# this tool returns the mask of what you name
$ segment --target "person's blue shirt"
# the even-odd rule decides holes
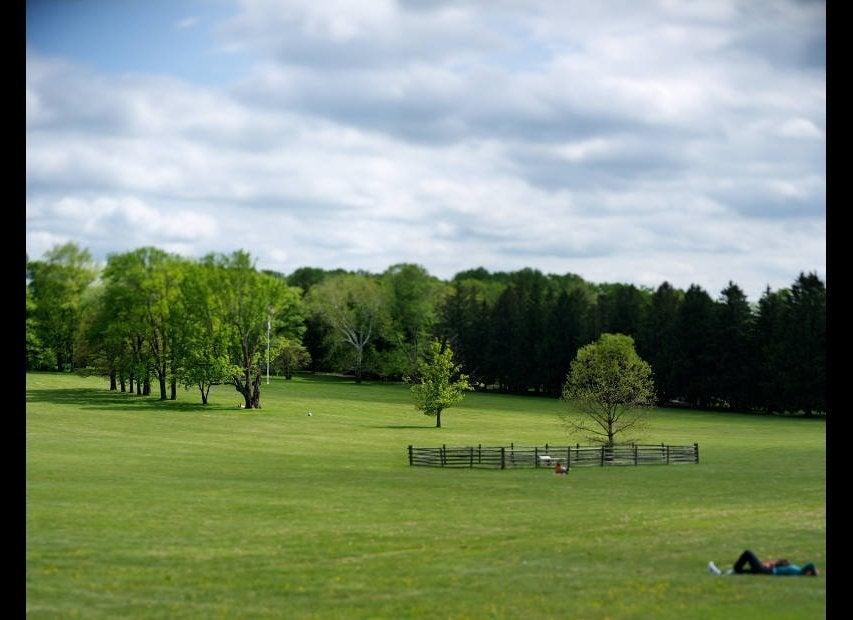
[[[814,563],[810,562],[802,567],[795,565],[773,566],[772,571],[772,575],[803,575],[808,574],[816,570]]]

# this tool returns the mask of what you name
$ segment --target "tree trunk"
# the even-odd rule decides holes
[[[355,380],[356,384],[362,384],[362,369],[363,353],[362,348],[356,348],[356,359],[355,376]]]
[[[160,395],[160,400],[167,400],[167,390],[166,377],[164,372],[160,372],[158,375],[158,379]]]
[[[260,400],[260,387],[261,379],[260,374],[256,375],[252,385],[252,389],[251,408],[256,409],[261,409]]]
[[[247,409],[252,408],[251,391],[251,387],[248,380],[248,377],[243,378],[239,377],[235,377],[233,382],[236,391],[242,395],[244,402],[243,407]]]
[[[439,410],[436,415],[436,428],[441,428],[441,411]]]
[[[117,389],[117,379],[116,372],[114,369],[110,371],[110,391],[116,391]]]

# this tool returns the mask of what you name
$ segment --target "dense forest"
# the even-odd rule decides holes
[[[259,407],[262,382],[271,373],[289,378],[297,371],[350,373],[358,383],[365,379],[398,380],[412,371],[435,339],[450,345],[459,364],[478,389],[558,397],[577,350],[607,332],[631,335],[639,355],[652,366],[658,404],[752,412],[810,415],[826,413],[826,284],[814,273],[801,273],[788,289],[766,290],[757,302],[750,302],[733,281],[714,298],[697,284],[684,291],[663,282],[654,290],[621,283],[589,283],[576,274],[555,275],[528,268],[513,272],[490,272],[482,268],[459,272],[448,282],[432,276],[420,265],[400,263],[380,273],[302,267],[289,274],[257,270],[249,253],[211,254],[197,261],[149,247],[109,256],[105,266],[94,263],[88,251],[72,243],[54,247],[40,260],[26,260],[26,368],[103,375],[113,389],[149,395],[156,384],[161,399],[177,399],[179,386],[197,389],[204,403],[211,385],[232,383],[249,407]]]

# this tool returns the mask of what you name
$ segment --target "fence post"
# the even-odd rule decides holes
[[[699,463],[699,450],[698,443],[694,443],[694,463],[697,464]]]
[[[408,450],[409,464],[411,467],[413,464],[413,448],[411,444],[408,446]]]
[[[539,466],[538,450],[538,446],[534,446],[534,468],[538,468]]]
[[[505,469],[505,447],[501,446],[500,448],[501,460],[500,458],[501,468],[502,470]]]
[[[634,463],[636,467],[638,464],[638,446],[635,444],[633,444],[634,459]]]
[[[440,449],[440,459],[442,467],[446,466],[446,444],[443,444],[441,448]]]
[[[474,454],[474,450],[472,446],[469,446],[469,468],[473,468]]]
[[[605,459],[605,447],[603,444],[601,447],[601,451],[600,466],[604,467]]]
[[[665,455],[666,465],[670,464],[670,447],[668,444],[665,448]]]

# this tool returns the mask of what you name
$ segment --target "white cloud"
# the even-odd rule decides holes
[[[199,21],[197,17],[193,16],[189,16],[178,21],[175,25],[176,28],[180,30],[184,30],[193,28],[197,25]]]
[[[530,267],[553,273],[576,273],[591,281],[626,281],[655,287],[665,280],[685,288],[695,281],[714,294],[733,279],[755,300],[767,285],[788,286],[801,271],[825,272],[825,68],[815,60],[815,42],[824,38],[825,13],[817,6],[790,2],[500,2],[311,2],[246,0],[219,30],[223,47],[250,49],[258,60],[239,82],[217,88],[158,75],[109,74],[27,50],[27,252],[36,258],[58,241],[76,240],[100,256],[149,244],[192,256],[247,248],[262,267],[288,273],[300,266],[379,270],[400,262],[416,262],[442,278],[478,266],[501,271]]]
[[[806,118],[791,118],[784,121],[778,129],[778,134],[783,137],[798,139],[803,139],[824,140],[824,133],[812,121]]]

